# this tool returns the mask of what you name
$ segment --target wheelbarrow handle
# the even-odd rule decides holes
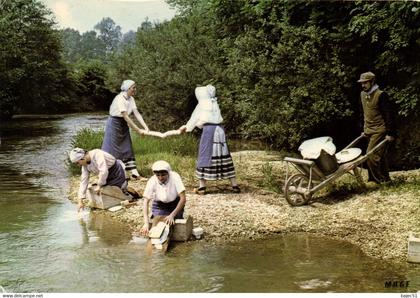
[[[376,151],[385,145],[388,141],[389,140],[385,139],[383,140],[368,152],[366,152],[366,156],[367,156]]]
[[[352,147],[356,144],[362,139],[366,137],[363,132],[361,135],[354,140],[348,145],[342,150],[344,150]]]

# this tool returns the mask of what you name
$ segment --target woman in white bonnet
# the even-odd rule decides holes
[[[107,121],[106,125],[104,138],[102,146],[102,150],[109,153],[118,159],[122,160],[125,165],[125,171],[131,171],[131,178],[139,178],[140,175],[137,170],[135,161],[135,157],[132,146],[132,143],[129,131],[129,127],[141,135],[143,134],[142,130],[138,127],[130,117],[132,113],[137,120],[146,131],[150,131],[138,110],[135,101],[133,97],[137,91],[135,82],[131,80],[124,80],[121,86],[121,92],[114,98],[109,111],[110,115]]]
[[[99,149],[95,149],[88,151],[81,148],[74,148],[69,153],[69,157],[71,162],[81,167],[82,169],[81,179],[78,194],[78,211],[84,208],[83,200],[86,196],[86,192],[88,187],[90,174],[91,173],[97,174],[98,178],[95,189],[96,193],[99,194],[103,186],[107,185],[120,187],[124,192],[127,188],[127,182],[125,178],[125,174],[124,169],[120,161],[110,154]]]
[[[213,85],[208,85],[203,87],[196,87],[195,93],[198,103],[187,124],[180,128],[181,132],[190,132],[196,127],[202,129],[202,133],[199,146],[199,149],[195,174],[199,181],[199,185],[195,192],[202,195],[206,193],[206,180],[210,180],[229,179],[234,192],[239,193],[240,189],[237,184],[235,170],[232,158],[228,148],[224,129],[221,125],[223,119],[217,102],[216,89]]]
[[[171,226],[175,223],[175,219],[183,218],[184,207],[186,203],[185,187],[179,174],[174,171],[172,171],[170,165],[166,161],[158,160],[152,166],[152,170],[154,174],[147,182],[143,195],[143,210],[144,224],[140,231],[140,234],[147,235],[149,231],[149,202],[152,201],[152,218],[164,217],[164,221]],[[158,224],[154,219],[154,225]]]

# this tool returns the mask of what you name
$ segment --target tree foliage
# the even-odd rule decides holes
[[[360,133],[359,86],[356,81],[361,73],[369,70],[376,73],[380,86],[388,92],[397,104],[401,124],[400,131],[401,137],[397,145],[402,155],[409,150],[419,150],[419,146],[408,145],[406,141],[420,138],[406,125],[419,117],[419,59],[420,31],[417,25],[420,20],[419,4],[415,2],[338,1],[334,2],[302,1],[255,1],[239,0],[234,2],[225,0],[168,0],[170,4],[179,10],[181,14],[170,22],[152,29],[138,32],[136,45],[128,51],[121,53],[116,68],[118,78],[131,77],[139,82],[142,106],[151,113],[156,110],[163,123],[171,115],[170,121],[179,124],[185,120],[195,102],[193,92],[195,86],[213,83],[217,88],[220,105],[229,131],[244,137],[265,139],[276,147],[296,148],[304,139],[325,135],[332,135],[340,147]],[[410,160],[416,165],[420,165],[419,157]]]
[[[62,86],[70,86],[67,69],[61,60],[61,45],[59,36],[52,28],[53,23],[48,17],[50,13],[42,4],[33,0],[17,0],[15,1],[3,1],[0,13],[0,80],[1,84],[0,91],[0,116],[4,118],[10,117],[17,112],[55,112],[68,109],[69,103],[67,99],[69,93]]]
[[[68,28],[57,34],[52,28],[53,23],[46,18],[50,13],[35,0],[7,1],[0,20],[1,76],[0,102],[2,113],[12,113],[16,108],[63,107],[71,103],[70,98],[79,98],[82,109],[105,108],[113,96],[111,90],[117,92],[122,80],[129,78],[138,83],[137,104],[152,129],[173,128],[185,123],[196,103],[194,87],[211,83],[216,86],[225,125],[231,135],[268,141],[273,147],[295,149],[303,140],[324,135],[332,136],[339,148],[360,133],[362,117],[359,108],[360,85],[356,82],[361,72],[373,71],[381,88],[388,92],[398,107],[400,137],[396,145],[397,151],[394,165],[401,167],[420,167],[419,103],[420,85],[420,3],[413,1],[316,1],[256,0],[166,0],[170,5],[177,8],[180,14],[168,22],[152,24],[147,18],[135,32],[130,32],[122,36],[120,27],[111,19],[106,17],[91,31],[82,34]],[[60,35],[64,46],[63,53],[58,39]],[[68,63],[67,67],[61,63],[60,56]]]
[[[122,37],[121,28],[120,26],[115,24],[115,22],[111,18],[107,17],[102,19],[99,23],[94,26],[95,30],[99,31],[98,39],[105,45],[105,50],[107,55],[111,54],[117,50]]]

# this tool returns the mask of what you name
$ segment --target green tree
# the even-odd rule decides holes
[[[57,32],[51,28],[54,24],[50,17],[50,12],[40,3],[34,0],[17,0],[15,1],[3,1],[0,13],[0,78],[1,86],[0,99],[1,117],[9,117],[18,112],[43,112],[65,110],[71,106],[69,98],[72,89],[62,90],[62,86],[72,84],[67,80],[68,72],[61,59],[61,50],[60,38]]]
[[[77,62],[78,61],[82,58],[80,48],[81,40],[81,36],[78,30],[67,28],[60,31],[63,49],[63,57],[66,62],[72,64]]]
[[[93,31],[88,31],[82,34],[79,47],[79,52],[82,59],[86,61],[91,59],[95,60],[99,60],[106,61],[106,44],[98,37],[96,32],[92,30]]]
[[[78,92],[79,104],[82,110],[108,110],[114,96],[115,96],[106,85],[106,81],[108,76],[108,70],[105,64],[98,60],[82,61],[77,67],[77,71],[75,75],[75,78],[78,83]]]
[[[105,46],[105,50],[107,55],[108,55],[116,51],[121,40],[122,35],[120,26],[115,24],[115,22],[111,18],[107,17],[102,19],[99,23],[94,26],[94,29],[99,32],[98,39],[102,41]]]

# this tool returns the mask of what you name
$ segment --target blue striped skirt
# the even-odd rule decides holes
[[[200,143],[198,160],[195,174],[198,179],[211,180],[229,179],[235,177],[235,170],[233,162],[226,140],[225,132],[222,126],[218,125],[204,125]],[[208,160],[208,165],[203,165],[203,161]],[[209,154],[211,156],[205,156]]]

